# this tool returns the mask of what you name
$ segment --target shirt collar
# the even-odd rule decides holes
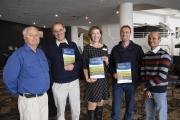
[[[154,49],[150,51],[156,54],[160,49],[160,46],[159,46]]]
[[[123,47],[122,42],[121,40],[119,43],[120,47],[124,49],[127,49],[127,48],[130,49],[133,47],[133,43],[130,39],[129,44],[126,48],[125,47]]]
[[[69,45],[67,40],[66,39],[62,40],[65,42],[63,42],[56,40],[56,43],[58,47],[61,43],[65,43]]]
[[[24,47],[25,49],[29,51],[33,51],[34,52],[25,42]],[[36,48],[36,52],[38,52],[38,48]]]

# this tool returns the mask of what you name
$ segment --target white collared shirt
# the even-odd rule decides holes
[[[151,50],[152,52],[156,54],[160,49],[160,46],[156,47],[155,49]]]
[[[69,45],[67,40],[65,39],[64,38],[63,42],[56,40],[56,43],[58,47],[61,43],[65,43]]]

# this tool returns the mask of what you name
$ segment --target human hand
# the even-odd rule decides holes
[[[104,60],[107,66],[109,63],[109,58],[106,56],[101,57],[103,58],[103,62]]]
[[[74,65],[72,64],[68,64],[64,66],[64,69],[67,71],[72,71],[74,69]]]
[[[113,75],[114,79],[118,79],[117,73],[114,73]]]
[[[97,81],[97,78],[90,78],[86,79],[87,82],[92,83]]]
[[[149,91],[145,91],[145,94],[147,98],[152,98],[152,93]]]

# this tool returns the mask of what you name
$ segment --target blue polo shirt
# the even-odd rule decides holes
[[[50,82],[49,75],[49,69],[47,60],[42,50],[37,48],[35,53],[27,44],[23,44],[25,45],[23,46],[14,52],[9,58],[4,68],[3,73],[3,80],[5,84],[8,89],[12,94],[25,93],[41,94],[45,92],[49,89]]]

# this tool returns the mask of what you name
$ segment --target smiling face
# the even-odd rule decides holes
[[[33,27],[30,27],[26,28],[23,32],[24,39],[26,44],[30,46],[31,47],[35,47],[35,48],[39,45],[40,39],[39,32],[37,28]]]
[[[98,43],[96,42],[100,42],[101,36],[100,30],[98,29],[93,29],[91,32],[91,39],[92,41]]]
[[[53,30],[53,34],[55,38],[59,41],[61,41],[65,39],[65,29],[63,25],[61,24],[55,24],[52,29]]]
[[[151,32],[148,37],[148,43],[151,48],[152,49],[153,49],[159,46],[160,41],[160,37],[158,32]]]
[[[130,40],[131,30],[127,27],[125,27],[120,30],[120,35],[122,42],[126,42]]]

